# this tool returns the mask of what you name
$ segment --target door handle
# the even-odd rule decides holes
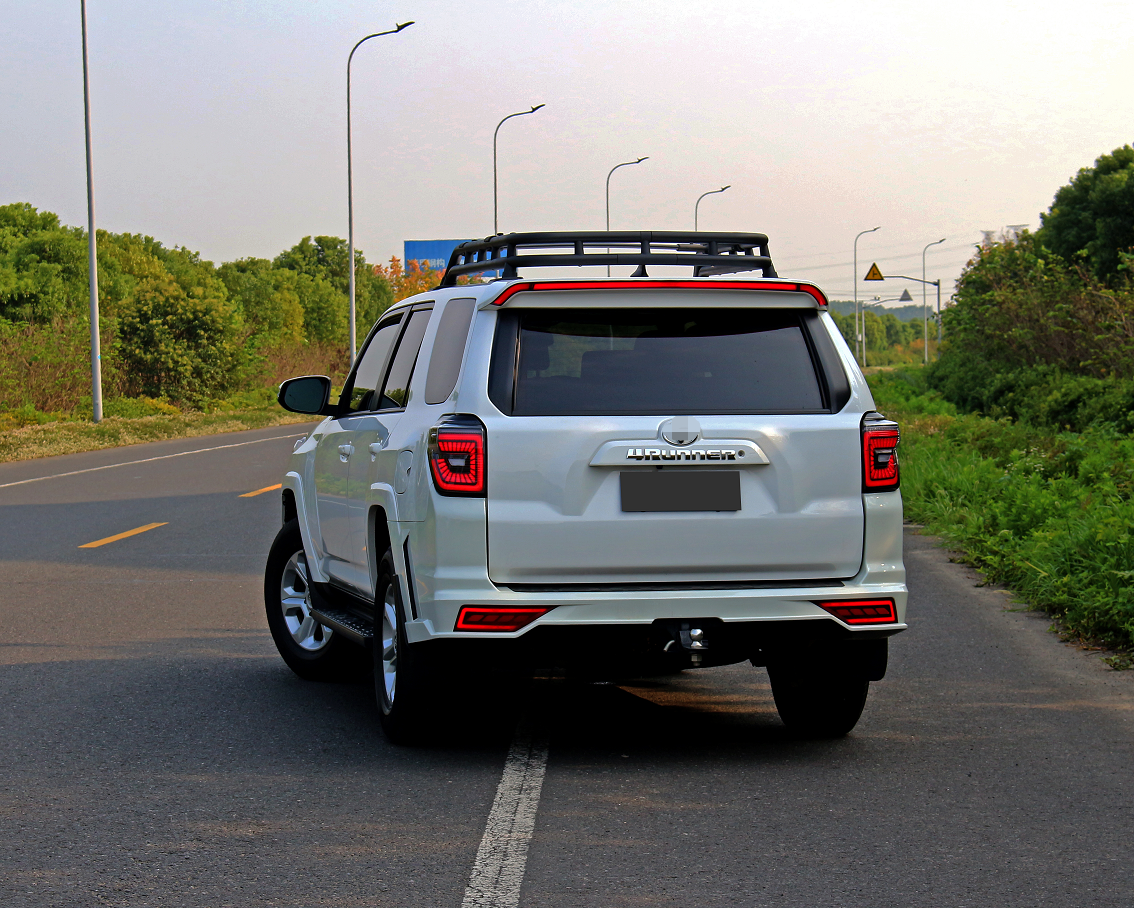
[[[377,442],[368,444],[368,449],[371,456],[371,461],[373,462],[377,455],[377,454],[381,452],[385,446],[385,442]]]
[[[340,456],[340,460],[344,462],[350,457],[353,452],[353,446],[350,443],[338,446],[338,451]]]

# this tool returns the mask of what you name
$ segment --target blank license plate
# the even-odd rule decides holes
[[[737,511],[741,510],[740,471],[683,471],[642,471],[620,472],[621,492],[621,509],[625,512]]]

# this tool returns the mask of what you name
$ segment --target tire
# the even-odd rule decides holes
[[[868,694],[869,682],[858,672],[844,668],[823,671],[808,667],[772,663],[768,667],[774,699],[781,719],[791,732],[800,737],[818,739],[842,738],[854,728],[862,714]]]
[[[421,644],[411,645],[408,641],[405,628],[405,611],[391,551],[387,550],[379,565],[375,594],[375,628],[372,659],[375,692],[381,726],[386,737],[395,745],[408,745],[420,742],[426,731],[434,699],[432,695],[436,682]]]
[[[312,681],[339,681],[347,678],[358,658],[359,648],[316,621],[309,615],[315,593],[310,584],[306,557],[298,522],[294,518],[281,528],[271,547],[266,567],[264,590],[267,622],[276,647],[286,664],[301,678]]]

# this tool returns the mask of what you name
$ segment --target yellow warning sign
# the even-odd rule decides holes
[[[864,279],[866,281],[881,281],[885,279],[875,262],[871,266]]]

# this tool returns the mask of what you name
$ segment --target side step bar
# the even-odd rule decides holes
[[[370,646],[374,635],[374,627],[373,623],[343,610],[327,607],[311,608],[310,614],[317,621],[356,643],[365,646]]]

